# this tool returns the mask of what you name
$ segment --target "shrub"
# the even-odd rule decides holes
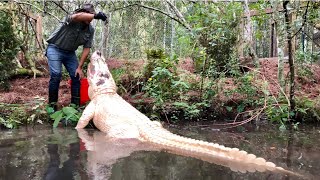
[[[14,33],[14,29],[12,25],[12,17],[9,13],[2,11],[0,11],[0,62],[0,90],[9,90],[10,87],[8,82],[11,74],[15,67],[15,65],[13,61],[18,50],[18,41]]]

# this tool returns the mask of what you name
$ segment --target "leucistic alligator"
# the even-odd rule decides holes
[[[230,170],[242,172],[269,171],[283,173],[290,175],[301,176],[297,173],[278,167],[273,162],[268,162],[264,159],[248,153],[237,148],[231,148],[221,145],[185,137],[174,134],[163,128],[159,122],[149,120],[150,119],[128,103],[117,94],[117,88],[113,78],[109,70],[105,59],[98,50],[92,54],[88,67],[87,76],[89,83],[88,93],[91,100],[85,109],[76,127],[78,129],[86,127],[90,120],[93,120],[94,125],[101,131],[107,134],[108,138],[121,139],[134,139],[146,143],[152,144],[156,149],[166,151],[170,153],[192,157],[224,166],[230,167]]]

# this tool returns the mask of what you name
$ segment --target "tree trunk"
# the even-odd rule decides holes
[[[278,46],[277,37],[277,27],[276,29],[277,23],[272,20],[270,21],[272,21],[271,24],[271,35],[270,39],[271,37],[270,44],[270,57],[276,57],[278,56],[278,52],[277,50]]]
[[[171,20],[171,36],[170,51],[170,57],[173,58],[174,52],[174,44],[175,30],[175,21],[173,20]]]
[[[293,49],[292,44],[291,31],[290,27],[291,23],[290,21],[289,14],[287,7],[287,4],[290,2],[288,1],[284,1],[283,3],[283,7],[285,11],[285,19],[286,31],[288,47],[288,53],[290,72],[290,78],[289,87],[290,99],[289,97],[290,103],[290,110],[291,112],[295,112],[295,97],[294,99],[295,85],[294,78],[295,76],[294,63],[292,51]]]
[[[163,36],[163,49],[166,53],[166,38],[167,24],[167,18],[165,17],[164,21]]]
[[[258,60],[254,47],[253,48],[254,45],[252,37],[252,26],[250,14],[250,10],[248,4],[248,0],[245,0],[245,6],[244,4],[245,11],[247,15],[247,22],[245,26],[246,26],[247,34],[247,42],[246,42],[248,46],[249,50],[249,54],[253,61],[255,65],[256,66],[260,65],[259,64]]]
[[[103,25],[102,34],[102,53],[104,57],[108,57],[108,49],[109,33],[109,26],[110,28],[109,24],[105,24]],[[110,22],[111,18],[111,12],[108,17],[108,21],[110,24],[111,20]]]
[[[41,54],[44,50],[44,49],[42,45],[43,40],[42,39],[43,35],[42,34],[42,18],[41,16],[37,16],[36,23],[36,31],[35,29],[36,33],[35,31],[36,37],[35,36],[36,40],[36,44],[37,46],[35,47],[40,48],[41,52]]]

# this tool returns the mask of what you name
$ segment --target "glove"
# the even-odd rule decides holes
[[[107,18],[106,14],[102,12],[98,12],[98,13],[94,15],[94,19],[101,19],[102,21],[106,21],[107,19]]]

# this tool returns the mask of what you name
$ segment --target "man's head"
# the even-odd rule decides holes
[[[87,4],[83,4],[82,7],[75,10],[75,13],[84,12],[94,14],[96,14],[95,10],[93,5],[89,3],[85,3]]]

